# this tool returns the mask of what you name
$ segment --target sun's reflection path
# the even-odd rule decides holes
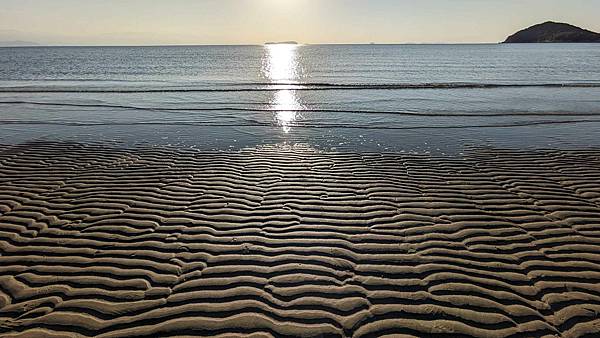
[[[265,45],[266,53],[266,58],[263,67],[266,77],[271,81],[277,83],[292,83],[297,82],[299,69],[297,52],[298,50],[298,46],[289,44],[277,44],[273,45]]]
[[[297,119],[298,111],[302,108],[300,104],[297,99],[296,93],[292,90],[281,90],[275,92],[274,97],[272,103],[273,109],[277,110],[275,117],[277,122],[282,128],[285,133],[289,133],[293,124]]]
[[[299,46],[288,44],[265,45],[265,59],[263,62],[263,72],[265,77],[274,85],[278,86],[297,83],[299,76],[299,67],[297,51]],[[302,107],[294,90],[288,89],[282,89],[273,92],[273,96],[271,100],[271,109],[278,111],[274,115],[275,120],[285,133],[289,133],[293,125],[298,118],[298,112]]]

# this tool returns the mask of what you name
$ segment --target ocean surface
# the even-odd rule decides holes
[[[111,142],[127,145],[162,145],[224,150],[275,144],[307,146],[325,150],[399,152],[443,154],[459,153],[470,147],[531,148],[580,148],[600,146],[600,44],[483,45],[280,45],[256,46],[103,47],[56,47],[0,48],[0,143],[11,144],[33,141]]]

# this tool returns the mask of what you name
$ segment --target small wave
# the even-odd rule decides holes
[[[600,123],[600,120],[590,119],[581,119],[583,120],[555,121],[525,121],[508,123],[490,124],[466,125],[426,126],[394,126],[343,124],[311,124],[305,123],[294,125],[293,128],[304,129],[352,129],[375,130],[408,130],[431,129],[454,129],[505,128],[545,125],[588,123]],[[105,126],[186,126],[209,127],[278,127],[270,123],[251,122],[242,124],[240,123],[216,123],[197,121],[155,121],[133,122],[114,122],[52,121],[14,120],[0,120],[0,125],[52,125],[82,127]]]
[[[343,109],[282,109],[260,108],[224,107],[193,108],[183,107],[174,108],[170,107],[144,107],[124,105],[69,103],[25,101],[24,101],[0,101],[0,105],[29,105],[52,106],[92,108],[102,108],[149,111],[164,112],[214,112],[220,111],[241,112],[270,112],[274,113],[283,112],[308,113],[324,113],[347,114],[375,114],[408,116],[431,117],[503,117],[518,116],[522,117],[533,116],[546,116],[565,117],[588,116],[600,116],[600,112],[504,112],[474,113],[455,112],[457,113],[432,113],[401,111],[387,111],[365,110]]]
[[[524,84],[476,83],[431,83],[409,84],[345,84],[323,83],[245,83],[247,84],[229,85],[229,87],[197,88],[178,88],[168,87],[146,88],[80,88],[66,87],[62,88],[52,87],[4,87],[0,88],[0,93],[122,93],[175,93],[198,92],[264,92],[286,90],[311,91],[338,90],[404,90],[427,89],[486,89],[509,88],[600,88],[600,83],[532,83]]]

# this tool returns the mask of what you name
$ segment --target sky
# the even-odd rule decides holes
[[[0,0],[0,41],[24,40],[46,45],[152,45],[175,44],[261,44],[268,41],[282,41],[293,40],[303,43],[458,43],[499,42],[520,29],[549,20],[566,22],[595,31],[600,31],[600,0],[360,0]]]

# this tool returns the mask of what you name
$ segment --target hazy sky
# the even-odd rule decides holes
[[[208,0],[0,0],[0,40],[24,40],[47,44],[241,44],[260,44],[266,41],[293,40],[306,43],[394,43],[415,42],[419,43],[444,42],[498,42],[517,30],[536,23],[549,20],[568,22],[600,32],[600,0]]]

